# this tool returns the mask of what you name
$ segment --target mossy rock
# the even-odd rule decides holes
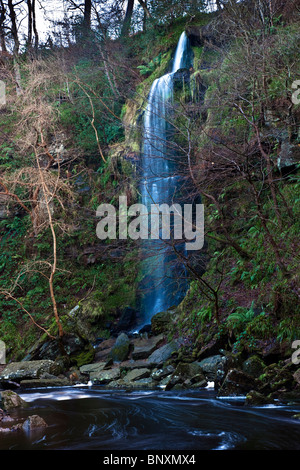
[[[252,376],[253,377],[260,377],[263,372],[266,366],[266,365],[262,359],[256,355],[253,355],[248,358],[243,364],[243,371]]]
[[[118,337],[111,351],[111,357],[114,362],[120,362],[125,361],[128,357],[130,349],[130,341],[128,337],[125,333],[121,333]]]
[[[91,346],[86,349],[70,357],[70,362],[79,367],[83,366],[83,365],[91,363],[94,360],[95,352],[94,348]]]
[[[28,403],[21,398],[18,394],[10,390],[6,390],[6,391],[1,392],[1,402],[0,402],[3,409],[8,410],[14,409],[17,408],[24,407],[28,406]]]
[[[151,329],[154,334],[160,334],[168,331],[169,330],[172,319],[172,314],[170,310],[166,311],[160,312],[154,315],[151,319]]]

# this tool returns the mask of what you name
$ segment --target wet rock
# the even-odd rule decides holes
[[[149,378],[144,378],[136,380],[134,383],[134,387],[137,388],[143,388],[152,389],[156,387],[156,384],[151,377],[147,377]]]
[[[123,377],[123,381],[126,383],[129,383],[134,382],[141,379],[148,378],[150,375],[150,370],[146,368],[141,368],[143,369],[134,369],[129,372]]]
[[[5,410],[10,410],[16,408],[22,407],[26,407],[27,403],[16,393],[10,390],[6,390],[1,392],[1,396],[2,406]]]
[[[128,357],[130,349],[130,341],[128,337],[125,333],[121,333],[118,337],[114,345],[111,350],[110,355],[114,362],[120,362],[125,361]]]
[[[133,360],[137,360],[144,359],[148,358],[161,344],[164,340],[164,336],[161,334],[162,335],[155,336],[148,338],[140,338],[132,341],[133,346],[134,348],[131,356]]]
[[[300,385],[300,367],[293,375],[293,377],[296,383]]]
[[[169,379],[166,384],[166,390],[176,389],[183,388],[194,388],[195,384],[197,384],[197,387],[204,387],[208,384],[205,376],[201,368],[197,362],[191,363],[179,363],[173,373]]]
[[[81,374],[86,375],[88,375],[100,372],[101,371],[105,368],[106,368],[108,363],[106,361],[104,362],[98,362],[84,365],[79,368]]]
[[[257,391],[253,390],[251,390],[251,391],[247,393],[245,403],[245,405],[257,406],[264,405],[272,403],[274,403],[274,401],[272,398],[268,397]]]
[[[169,309],[168,311],[160,312],[154,315],[151,319],[151,329],[154,334],[160,334],[165,332],[168,331],[171,321],[171,317],[172,313]]]
[[[164,378],[171,375],[175,370],[174,366],[170,365],[167,366],[163,368],[154,370],[151,375],[151,377],[154,379],[152,380],[160,381]]]
[[[29,361],[13,362],[7,365],[0,376],[0,382],[10,381],[14,381],[19,382],[22,380],[27,380],[40,378],[44,373],[52,374],[56,376],[61,372],[60,366],[54,361],[46,359],[46,360]]]
[[[187,378],[192,383],[198,382],[202,380],[206,381],[203,371],[201,367],[198,362],[195,362],[191,363],[179,363],[176,368],[174,372],[174,374],[181,377],[182,381],[186,380]]]
[[[115,367],[107,370],[103,370],[95,372],[90,373],[90,379],[93,383],[94,384],[106,384],[114,380],[116,380],[120,378],[120,369],[119,367]]]
[[[162,364],[169,359],[170,359],[173,353],[178,351],[180,347],[180,342],[175,340],[168,343],[156,350],[150,355],[148,359],[149,363],[157,364],[158,365]]]
[[[45,339],[40,340],[33,346],[24,359],[24,361],[29,361],[31,362],[41,360],[50,360],[55,361],[57,357],[62,356],[62,347],[65,355],[66,354],[69,356],[82,352],[87,345],[87,344],[78,334],[72,333],[65,333],[60,342],[56,339],[44,340]]]
[[[215,356],[208,357],[197,363],[202,370],[207,380],[212,381],[219,381],[225,376],[227,363],[227,357],[220,355],[213,355]]]
[[[97,346],[95,350],[95,354],[94,361],[96,362],[100,362],[106,360],[110,357],[111,357],[111,353],[112,349],[116,342],[116,338],[111,338],[106,340],[102,340]]]
[[[257,383],[255,379],[244,372],[240,370],[236,369],[231,369],[227,374],[224,380],[218,393],[218,396],[236,396],[245,395],[252,390],[256,390],[256,385]]]
[[[263,360],[256,355],[253,355],[243,362],[242,368],[244,372],[253,377],[259,377],[263,372],[266,366],[266,365]]]
[[[70,381],[66,378],[56,378],[52,379],[40,379],[24,380],[20,382],[21,387],[25,388],[54,387],[60,387],[67,386],[71,385]]]
[[[114,331],[115,334],[119,333],[129,331],[134,327],[136,320],[137,314],[136,310],[130,307],[126,307],[122,313],[122,314],[118,322]]]
[[[22,425],[22,429],[26,432],[30,432],[34,430],[42,428],[46,428],[48,426],[44,419],[37,415],[32,415],[28,417]]]

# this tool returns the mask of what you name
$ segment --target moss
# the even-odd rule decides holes
[[[70,357],[70,362],[78,367],[80,367],[83,365],[88,364],[93,362],[95,353],[94,349],[91,346],[90,348]]]

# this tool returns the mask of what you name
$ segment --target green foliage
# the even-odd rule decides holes
[[[246,324],[252,321],[255,315],[254,308],[254,303],[253,301],[250,308],[240,307],[238,307],[235,312],[231,313],[228,317],[226,322],[228,328],[239,332],[245,328]]]

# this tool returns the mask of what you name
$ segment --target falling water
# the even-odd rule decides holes
[[[150,211],[150,204],[160,205],[164,203],[170,206],[176,201],[176,194],[180,187],[179,157],[176,151],[176,147],[172,140],[173,128],[170,122],[172,113],[173,97],[173,84],[174,74],[180,69],[191,67],[191,50],[188,37],[183,32],[177,46],[173,62],[172,71],[155,80],[150,91],[144,117],[144,134],[142,168],[142,181],[141,186],[142,202]],[[142,294],[140,317],[140,326],[150,323],[152,316],[157,313],[165,310],[179,303],[186,288],[186,284],[184,280],[184,268],[179,262],[168,240],[149,240],[143,242],[144,265],[143,270],[144,278],[141,286]]]

